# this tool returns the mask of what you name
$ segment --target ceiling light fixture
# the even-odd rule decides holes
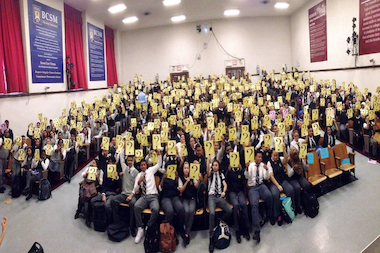
[[[175,16],[170,19],[174,22],[178,22],[186,19],[186,16],[184,15],[178,15],[180,16]]]
[[[123,23],[131,23],[136,21],[139,19],[135,16],[131,16],[133,17],[129,17],[122,20]]]
[[[240,11],[236,9],[233,9],[229,10],[225,10],[224,13],[225,16],[234,16],[239,15]]]
[[[170,6],[179,4],[181,1],[182,0],[164,0],[163,3],[165,6]]]
[[[274,7],[278,9],[287,9],[289,6],[289,4],[285,2],[277,2]]]
[[[119,4],[114,6],[113,6],[108,9],[109,12],[113,14],[116,13],[120,12],[128,8],[127,7],[125,4]]]

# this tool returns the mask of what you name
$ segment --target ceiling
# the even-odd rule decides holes
[[[170,17],[178,15],[186,15],[186,20],[179,23],[187,23],[221,19],[232,19],[236,17],[224,17],[223,11],[229,9],[239,9],[240,13],[237,17],[278,16],[289,16],[309,0],[182,0],[180,4],[175,6],[164,6],[161,0],[64,0],[64,2],[81,11],[86,11],[93,17],[104,21],[107,26],[120,31],[124,31],[144,28],[161,26],[173,24]],[[128,8],[120,13],[113,14],[108,12],[108,8],[119,3],[124,3]],[[291,5],[285,10],[278,10],[273,7],[276,2],[287,2]],[[129,24],[123,24],[122,19],[132,16],[137,16],[139,21]],[[148,11],[150,15],[144,15]]]

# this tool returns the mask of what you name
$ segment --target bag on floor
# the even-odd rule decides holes
[[[177,246],[179,242],[174,228],[175,227],[171,226],[169,222],[165,222],[160,224],[160,252],[167,253],[171,253],[175,251]]]
[[[229,227],[228,224],[221,220],[220,220],[219,224],[214,228],[214,234],[213,239],[214,247],[218,249],[223,249],[227,248],[230,244],[231,238],[231,232]]]
[[[129,237],[130,233],[129,227],[128,227],[126,223],[120,221],[120,222],[110,224],[107,228],[107,233],[109,240],[116,242],[120,242]]]
[[[20,180],[18,176],[16,176],[12,181],[12,198],[16,198],[20,197],[21,193],[21,189]]]
[[[44,253],[44,251],[41,245],[37,242],[35,242],[32,246],[30,250],[29,249],[28,253]]]
[[[97,190],[95,184],[95,182],[91,180],[85,179],[80,184],[80,197],[83,202],[87,202],[97,195]]]
[[[282,205],[287,214],[291,220],[292,221],[294,220],[295,216],[295,214],[293,210],[292,201],[290,197],[286,197],[282,202]]]
[[[241,207],[240,209],[239,207],[238,214],[239,230],[240,234],[244,235],[249,234],[249,227],[248,229],[249,222],[243,214]]]
[[[149,227],[146,233],[144,241],[144,247],[145,253],[155,253],[159,252],[160,248],[160,234],[159,229],[157,224],[153,224],[153,225]]]
[[[301,196],[302,204],[303,208],[304,206],[304,211],[306,215],[307,216],[313,218],[317,216],[319,212],[319,203],[315,194],[312,193],[304,190]]]
[[[51,185],[48,179],[47,179],[44,178],[39,181],[39,191],[38,200],[44,200],[48,199],[52,196],[51,193]]]
[[[105,205],[103,201],[93,202],[93,218],[94,230],[99,232],[103,232],[106,231],[107,225],[107,219],[106,214]]]

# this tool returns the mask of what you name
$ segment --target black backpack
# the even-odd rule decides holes
[[[30,250],[29,249],[28,253],[44,253],[44,251],[41,245],[42,244],[40,244],[37,242],[35,242],[32,246]]]
[[[93,203],[93,216],[94,230],[99,232],[103,232],[106,231],[107,225],[107,219],[106,214],[105,205],[103,201],[98,201]]]
[[[159,252],[160,246],[160,233],[158,225],[155,222],[153,225],[149,227],[146,233],[144,243],[144,247],[145,253],[155,253]]]
[[[315,194],[312,193],[304,190],[301,197],[302,203],[303,208],[304,206],[304,211],[306,215],[307,216],[313,218],[318,215],[319,211],[319,203]]]
[[[51,196],[52,198],[51,191],[51,186],[49,181],[47,181],[49,180],[44,178],[39,181],[39,193],[38,200],[45,200],[50,198]]]
[[[21,189],[20,180],[18,176],[16,176],[12,181],[12,198],[16,198],[20,197],[21,193]]]
[[[281,211],[281,217],[283,221],[284,222],[290,224],[288,223],[292,223],[292,221],[288,214],[287,213],[283,205],[282,206],[282,202],[280,205]]]
[[[116,242],[120,242],[127,238],[129,236],[130,232],[130,231],[126,223],[125,223],[121,221],[119,222],[110,224],[107,229],[107,233],[109,240]]]
[[[224,221],[220,220],[219,224],[214,228],[214,234],[212,239],[214,244],[215,248],[219,249],[223,249],[227,248],[230,244],[231,238],[231,232],[229,226]]]

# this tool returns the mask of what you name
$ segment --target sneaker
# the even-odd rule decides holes
[[[142,227],[138,227],[137,235],[136,235],[135,239],[135,243],[138,244],[141,240],[144,235],[144,229]]]

